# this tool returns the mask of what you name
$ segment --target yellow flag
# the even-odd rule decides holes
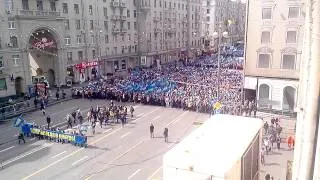
[[[213,107],[214,109],[219,110],[222,106],[223,105],[219,102],[216,102]]]

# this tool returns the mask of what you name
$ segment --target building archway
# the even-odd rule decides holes
[[[295,99],[296,89],[290,86],[286,86],[283,90],[283,104],[282,109],[286,111],[294,111],[295,105]]]
[[[47,27],[39,27],[33,30],[30,35],[28,43],[28,55],[30,66],[31,75],[32,79],[40,79],[50,85],[56,84],[58,82],[55,82],[58,78],[55,77],[55,72],[60,72],[59,66],[58,49],[58,37],[56,33]],[[42,77],[40,78],[33,78],[35,77]],[[32,82],[35,83],[37,82]]]
[[[262,107],[268,107],[269,102],[270,98],[270,89],[269,85],[265,84],[261,84],[259,87],[259,106]]]
[[[16,94],[17,96],[21,96],[23,92],[23,78],[22,77],[18,77],[16,78],[15,79],[15,86]]]
[[[47,76],[49,85],[50,85],[50,87],[54,86],[55,80],[55,73],[53,69],[49,69],[48,72]]]

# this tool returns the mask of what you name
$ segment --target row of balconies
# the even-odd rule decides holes
[[[124,2],[117,2],[113,1],[115,2],[111,2],[111,5],[110,3],[111,7],[116,8],[116,7],[125,8],[125,6],[126,6]]]
[[[61,13],[57,11],[48,11],[30,10],[24,10],[20,9],[21,10],[6,11],[6,12],[8,15],[12,15],[17,16],[23,18],[54,18],[61,17]]]
[[[113,28],[112,31],[114,34],[121,33],[126,33],[127,31],[127,29],[125,28]]]
[[[113,15],[111,16],[111,20],[117,21],[118,20],[125,21],[127,18],[127,16],[123,16]]]

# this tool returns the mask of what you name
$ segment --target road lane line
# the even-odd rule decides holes
[[[85,149],[84,147],[79,149],[78,149],[74,151],[68,155],[62,158],[57,160],[46,166],[27,176],[23,178],[22,179],[22,180],[26,180],[29,179],[34,176],[49,168],[66,159],[84,150]],[[91,145],[92,145],[113,134],[116,132],[117,132],[123,128],[119,128],[117,129],[116,129],[112,132],[108,134],[107,134],[100,138],[96,140],[91,143],[88,144]]]
[[[31,138],[30,141],[32,141],[36,139],[35,137],[33,138]]]
[[[162,166],[161,166],[153,172],[147,179],[148,180],[150,180],[161,170]]]
[[[78,160],[73,163],[72,162],[72,166],[74,166],[81,162],[82,161],[83,161],[89,158],[88,156],[84,156],[84,157]]]
[[[133,174],[131,174],[128,178],[128,180],[129,180],[135,176],[135,175],[141,171],[141,169],[136,170]]]
[[[137,116],[139,117],[144,115],[146,113],[141,113]]]
[[[142,119],[142,118],[147,116],[152,113],[158,110],[159,109],[161,108],[159,107],[157,107],[157,108],[143,115],[143,116],[136,119],[132,121],[133,123],[137,121]]]
[[[18,134],[15,134],[14,137],[18,137],[19,136],[19,132]]]
[[[113,129],[109,129],[103,132],[103,134],[104,134],[110,131],[111,130]]]
[[[51,157],[51,158],[55,158],[67,152],[65,151],[64,151],[60,153],[55,155],[56,156]]]
[[[45,144],[45,145],[38,148],[33,149],[30,151],[23,153],[12,159],[10,159],[2,163],[2,166],[7,166],[5,165],[11,164],[11,163],[21,159],[34,153],[41,150],[51,146],[54,144],[52,143],[50,144]]]
[[[122,139],[132,133],[133,132],[128,132],[126,133],[119,138]]]
[[[15,147],[16,146],[13,146],[9,147],[0,151],[0,153],[4,152],[11,149]]]
[[[154,118],[150,121],[153,122],[161,117],[162,116],[158,116]]]
[[[132,150],[138,146],[138,145],[142,144],[145,140],[144,139],[140,141],[136,144],[128,149],[126,152],[122,153],[115,158],[111,161],[107,164],[111,164],[115,161],[119,159],[127,154]]]

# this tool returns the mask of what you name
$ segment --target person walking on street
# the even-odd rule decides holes
[[[133,114],[134,110],[133,106],[130,107],[131,118],[133,118]]]
[[[281,139],[280,136],[277,136],[276,141],[277,145],[277,149],[280,150]]]
[[[23,133],[20,133],[18,137],[18,142],[20,145],[20,140],[21,142],[22,140],[25,145],[25,141]]]
[[[289,136],[287,140],[288,148],[291,150],[293,143],[293,137],[291,136]]]
[[[50,128],[51,118],[49,114],[46,119],[47,123],[48,130]]]
[[[69,113],[66,118],[67,120],[68,125],[67,128],[68,130],[69,127],[72,128],[72,121]]]
[[[168,128],[165,128],[164,131],[163,135],[164,134],[165,143],[166,142],[168,142]]]
[[[94,136],[95,132],[96,121],[93,121],[91,125],[92,127],[92,132]]]
[[[151,122],[150,129],[150,137],[153,138],[154,138],[154,126]]]

